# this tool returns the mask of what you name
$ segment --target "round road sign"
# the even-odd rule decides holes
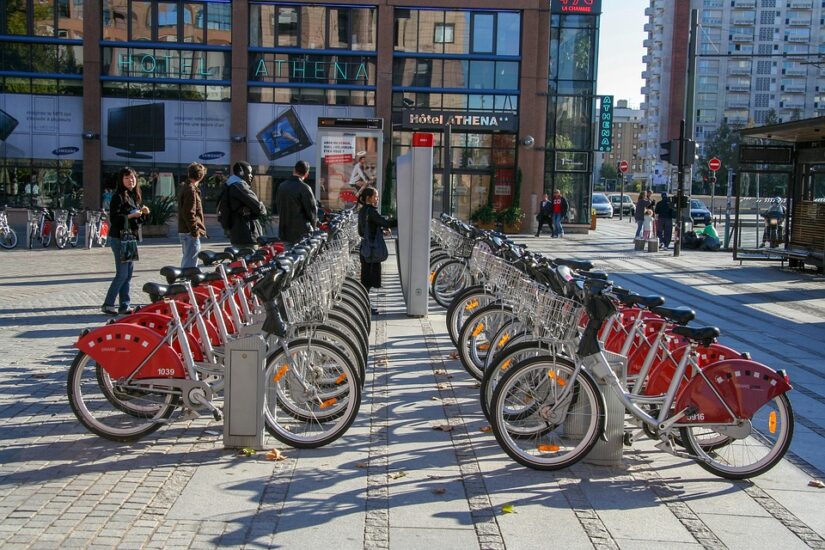
[[[712,171],[717,171],[721,169],[722,165],[722,164],[719,158],[713,157],[708,162],[708,168]]]
[[[622,173],[627,172],[629,168],[629,163],[625,160],[623,160],[619,162],[619,169]]]

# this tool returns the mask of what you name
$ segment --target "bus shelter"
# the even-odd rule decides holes
[[[739,170],[736,180],[736,215],[733,247],[735,260],[770,259],[788,262],[790,267],[802,268],[809,264],[822,270],[825,263],[825,117],[815,118],[740,130],[743,139],[739,153]],[[770,227],[770,209],[776,209],[777,204],[781,205],[782,219],[778,229]]]

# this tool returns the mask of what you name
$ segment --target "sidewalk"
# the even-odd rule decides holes
[[[825,371],[821,346],[825,332],[825,292],[820,278],[781,271],[769,264],[735,265],[727,254],[686,252],[678,259],[667,253],[633,253],[632,224],[599,220],[599,230],[588,236],[525,238],[530,247],[558,256],[593,259],[620,284],[665,294],[670,305],[687,304],[696,309],[698,321],[720,325],[724,343],[753,353],[755,359],[788,370],[795,387],[791,397],[798,418],[790,458],[753,482],[731,482],[713,477],[692,462],[661,453],[645,440],[626,450],[624,468],[603,468],[583,464],[557,472],[537,472],[517,466],[499,449],[480,412],[477,384],[450,355],[443,313],[434,303],[427,320],[405,317],[393,257],[385,264],[386,287],[372,335],[372,355],[361,413],[346,436],[324,449],[299,451],[267,439],[289,459],[270,463],[260,454],[246,459],[222,448],[222,425],[206,418],[173,424],[132,445],[117,445],[87,433],[73,417],[66,398],[66,372],[75,353],[71,346],[80,329],[105,322],[98,309],[113,271],[110,250],[0,251],[0,536],[1,548],[315,548],[651,548],[757,548],[825,548],[825,490],[806,485],[825,471]],[[157,269],[180,260],[178,244],[144,244],[132,288],[136,303],[142,283],[157,279]],[[515,513],[503,513],[504,504],[513,504]],[[447,423],[451,431],[432,429]]]

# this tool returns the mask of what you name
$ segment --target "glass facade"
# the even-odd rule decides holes
[[[517,117],[519,107],[520,45],[521,14],[513,11],[486,11],[401,8],[395,10],[394,25],[393,88],[392,106],[394,119],[400,119],[406,109],[429,113],[510,113]],[[516,168],[516,137],[514,132],[501,132],[492,127],[483,130],[452,130],[449,149],[451,203],[452,213],[468,221],[474,211],[486,205],[505,207],[512,203]],[[434,211],[442,211],[445,149],[443,135],[436,128],[434,190]],[[393,158],[409,151],[413,127],[404,123],[405,129],[393,133]]]
[[[35,207],[44,205],[79,206],[82,202],[83,164],[79,158],[71,158],[79,148],[79,135],[68,135],[69,119],[77,116],[72,110],[82,109],[83,39],[84,6],[82,1],[68,0],[0,0],[0,107],[4,121],[13,121],[10,126],[5,125],[0,143],[0,204],[23,207]]]
[[[551,29],[547,115],[547,124],[544,192],[550,193],[558,188],[570,203],[571,217],[577,223],[590,223],[590,194],[594,146],[593,135],[593,111],[595,102],[598,24],[598,15],[551,15]]]

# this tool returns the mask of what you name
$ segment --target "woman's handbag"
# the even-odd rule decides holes
[[[124,224],[124,228],[121,234],[120,261],[122,263],[134,262],[139,260],[138,245],[137,236],[130,230],[128,217],[124,216],[125,220]]]
[[[372,240],[366,235],[362,240],[360,250],[360,254],[365,263],[380,263],[384,261],[388,258],[388,250],[380,227],[376,229],[375,236]]]

